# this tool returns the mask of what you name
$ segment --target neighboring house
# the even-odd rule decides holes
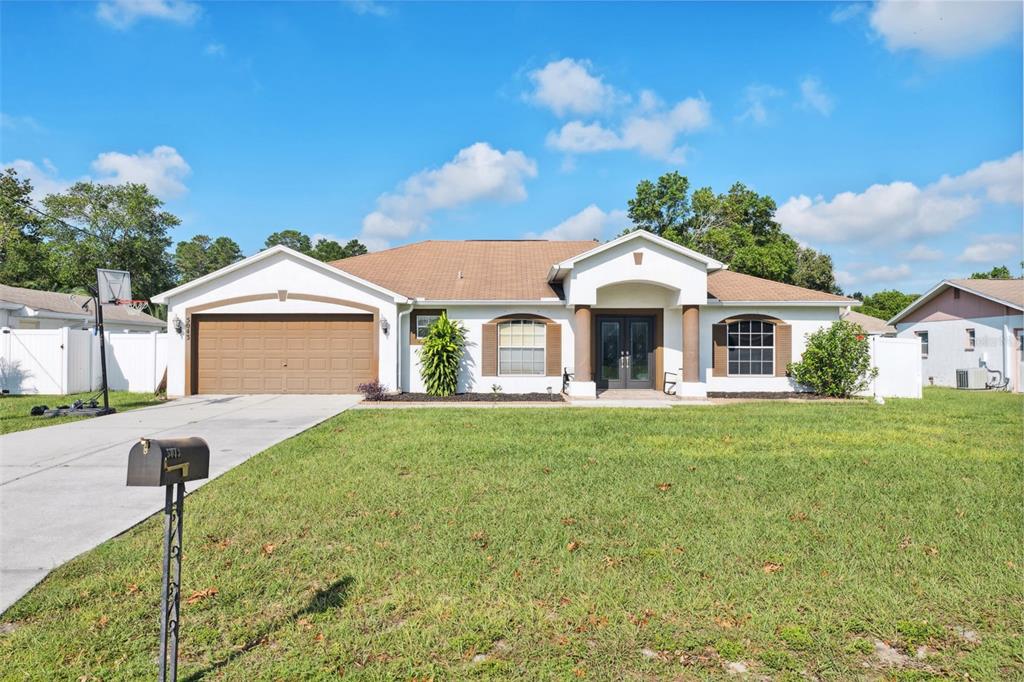
[[[855,311],[851,310],[847,310],[841,314],[843,319],[858,325],[869,335],[892,336],[896,336],[896,328],[888,324],[884,320]]]
[[[567,389],[572,396],[593,396],[603,388],[664,390],[685,396],[704,396],[709,391],[793,391],[798,387],[786,374],[786,365],[802,356],[806,334],[834,322],[855,300],[728,271],[723,263],[641,230],[600,245],[593,241],[426,241],[326,264],[279,245],[152,298],[168,305],[168,393],[172,395],[281,392],[342,393],[355,391],[358,384],[375,379],[401,391],[423,392],[417,349],[431,322],[443,311],[466,326],[468,343],[460,378],[460,391],[489,392],[496,383],[506,393],[561,391],[564,369],[574,375]]]
[[[922,345],[922,382],[945,386],[956,386],[956,370],[983,366],[1001,372],[1010,379],[1010,387],[1019,392],[1024,388],[1024,372],[1022,368],[1022,334],[1024,330],[1024,280],[951,279],[940,282],[891,319],[889,323],[896,326],[899,337],[919,337]]]
[[[0,284],[0,328],[23,329],[56,329],[66,327],[74,329],[92,329],[95,325],[95,314],[90,297],[78,295],[29,289]],[[123,306],[104,305],[104,328],[111,332],[123,332],[127,331],[148,332],[161,331],[166,328],[166,322],[144,313],[135,311]]]

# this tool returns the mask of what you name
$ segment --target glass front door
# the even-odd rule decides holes
[[[613,317],[599,316],[597,320],[598,332],[597,336],[599,365],[597,373],[598,387],[610,389],[649,389],[654,387],[654,319],[647,317]]]

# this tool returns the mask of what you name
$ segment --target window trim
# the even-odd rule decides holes
[[[916,331],[914,333],[921,341],[921,358],[929,358],[929,345],[930,339],[928,330]]]
[[[726,339],[725,348],[726,377],[735,378],[764,378],[776,376],[777,348],[776,344],[777,334],[776,328],[779,322],[771,319],[734,319],[725,321],[725,335]],[[729,345],[730,325],[744,323],[758,323],[771,326],[772,330],[771,363],[771,373],[751,373],[747,374],[739,373],[731,373],[730,368],[729,351],[734,348],[738,349],[769,348],[765,346],[733,346]],[[763,359],[758,363],[764,363]],[[763,329],[760,333],[764,334]]]
[[[966,328],[965,331],[966,340],[966,344],[965,351],[972,352],[976,349],[976,335],[975,328]]]
[[[410,339],[410,345],[422,345],[423,340],[417,337],[418,318],[421,316],[439,316],[443,313],[446,313],[446,309],[414,309],[410,315],[409,335]]]
[[[546,318],[526,316],[515,316],[513,317],[504,317],[495,321],[496,327],[496,376],[503,377],[539,377],[547,376],[547,341],[548,325],[552,322]],[[501,331],[502,325],[511,324],[523,325],[527,323],[543,328],[543,345],[539,347],[535,346],[503,346],[507,348],[514,348],[536,350],[542,350],[543,364],[539,373],[502,373],[501,351],[503,347],[501,343]]]

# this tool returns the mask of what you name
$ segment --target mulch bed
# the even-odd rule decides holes
[[[818,394],[806,392],[761,392],[754,391],[750,392],[707,392],[707,398],[764,399],[788,399],[811,400],[835,400],[832,398]]]
[[[380,402],[563,402],[564,400],[560,393],[541,393],[501,393],[497,394],[485,393],[464,393],[446,397],[434,396],[423,393],[402,393],[388,396]]]

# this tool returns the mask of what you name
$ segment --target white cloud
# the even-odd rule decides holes
[[[983,190],[989,200],[996,203],[1024,203],[1024,156],[1020,151],[1004,159],[985,162],[974,169],[955,177],[943,176],[935,185],[940,190],[950,192],[964,192]]]
[[[146,184],[152,193],[162,198],[173,198],[188,192],[183,180],[191,173],[191,168],[175,148],[164,145],[155,147],[151,152],[140,151],[135,154],[126,154],[119,152],[107,152],[100,154],[90,166],[97,175],[96,182],[118,184],[128,182]]]
[[[391,15],[391,8],[388,6],[373,0],[347,0],[346,4],[353,12],[359,15],[368,15],[381,17],[385,17]]]
[[[843,270],[834,270],[834,276],[837,284],[838,284],[842,287],[847,287],[851,286],[857,282],[858,278],[850,272]]]
[[[3,168],[13,168],[21,178],[30,180],[33,188],[31,195],[32,199],[37,202],[49,194],[61,192],[68,188],[73,182],[60,178],[57,168],[48,159],[44,159],[42,167],[29,160],[21,159],[17,159],[2,164]]]
[[[1019,262],[1022,258],[1022,247],[1020,242],[1014,243],[1004,235],[986,235],[976,242],[966,247],[957,260],[961,262],[980,264],[1003,264],[1007,261]]]
[[[551,62],[539,69],[530,72],[528,76],[534,85],[534,91],[527,95],[527,99],[539,105],[549,108],[558,116],[563,116],[569,113],[588,115],[604,111],[612,106],[620,97],[614,88],[604,83],[602,77],[591,73],[592,65],[588,60],[563,59]]]
[[[928,246],[924,244],[916,244],[906,255],[906,259],[914,261],[930,261],[942,259],[944,255],[942,251]]]
[[[625,212],[620,210],[605,212],[593,203],[577,213],[571,216],[552,228],[539,234],[535,233],[528,233],[525,238],[532,239],[565,240],[576,240],[601,239],[616,234],[626,227],[630,222]]]
[[[191,25],[198,19],[202,10],[198,4],[187,0],[104,0],[97,5],[96,14],[100,20],[118,29],[128,29],[140,20],[146,18],[168,21],[185,25]]]
[[[226,54],[226,46],[221,43],[213,42],[206,45],[204,49],[204,54],[208,56],[221,57]]]
[[[834,242],[885,239],[905,239],[947,232],[978,212],[987,200],[991,202],[1020,202],[1021,156],[1019,152],[1006,159],[984,163],[960,176],[944,177],[935,183],[921,188],[912,183],[903,181],[873,185],[862,192],[842,192],[829,199],[819,195],[813,199],[805,195],[791,197],[777,211],[776,218],[788,232],[809,241]],[[1014,177],[1019,186],[1013,188]]]
[[[739,117],[739,120],[750,120],[756,124],[761,125],[766,124],[768,117],[766,105],[767,100],[782,96],[785,92],[770,85],[755,84],[747,86],[744,92],[744,101],[747,107]]]
[[[800,82],[801,99],[799,105],[802,108],[814,110],[825,116],[829,116],[834,108],[834,98],[825,92],[819,79],[812,77],[805,77]]]
[[[889,282],[906,278],[910,275],[912,271],[909,265],[903,264],[895,266],[880,266],[870,269],[865,272],[865,280],[875,282]]]
[[[478,142],[459,151],[453,159],[439,168],[421,171],[404,181],[398,191],[378,196],[376,210],[364,217],[362,226],[365,244],[367,239],[375,239],[379,242],[407,237],[414,232],[425,228],[433,211],[457,207],[481,200],[520,201],[526,198],[525,180],[537,176],[536,163],[519,151],[513,150],[502,152],[483,142]]]
[[[868,3],[860,2],[837,6],[830,14],[830,20],[834,23],[843,23],[861,14],[869,7]]]
[[[610,129],[599,123],[586,124],[581,121],[569,121],[558,132],[550,131],[545,141],[549,147],[563,152],[580,154],[614,150],[635,150],[651,157],[682,163],[685,157],[686,145],[677,145],[677,139],[680,135],[697,131],[707,127],[711,122],[710,105],[704,98],[690,98],[682,100],[670,109],[636,114],[627,117],[618,131]]]
[[[883,40],[890,51],[906,50],[918,50],[928,55],[945,58],[961,56],[982,51],[1006,42],[1020,31],[1022,19],[1022,6],[1020,2],[967,2],[963,1],[943,2],[912,0],[881,0],[873,7],[870,17],[870,25]]]
[[[21,131],[40,132],[44,129],[32,116],[18,116],[0,112],[0,129],[15,131]]]

